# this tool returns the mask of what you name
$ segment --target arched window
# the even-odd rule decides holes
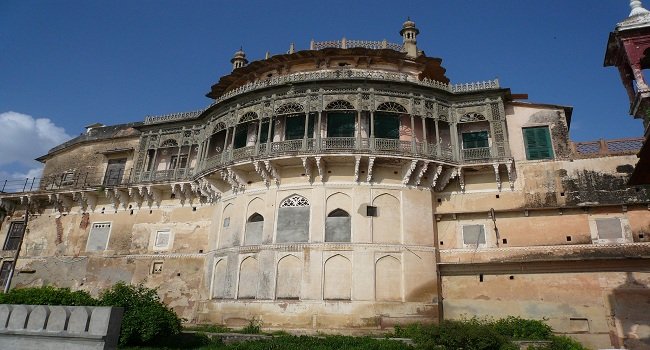
[[[264,221],[264,217],[258,213],[254,213],[248,218],[245,229],[245,238],[244,243],[247,245],[256,245],[262,243],[262,238]]]
[[[344,210],[340,209],[336,209],[329,213],[326,220],[325,231],[325,242],[351,242],[351,218],[349,214]]]
[[[289,242],[307,242],[309,238],[310,210],[310,202],[305,198],[298,195],[292,195],[281,202],[278,210],[277,231],[276,242],[282,243]]]
[[[328,104],[325,109],[328,110],[354,110],[354,109],[353,105],[349,102],[344,100],[337,100]]]
[[[297,103],[287,103],[282,105],[276,109],[276,113],[277,115],[281,115],[299,113],[303,112],[303,106]]]
[[[376,138],[391,139],[399,139],[400,115],[407,112],[403,106],[394,102],[384,102],[377,107],[377,111],[374,118],[374,134]]]
[[[177,141],[173,139],[167,139],[162,143],[160,147],[177,147],[178,145]]]
[[[258,119],[258,115],[254,112],[251,111],[246,113],[240,118],[239,123],[243,123],[249,121],[255,120]]]
[[[378,111],[382,111],[396,113],[407,113],[407,109],[400,104],[395,102],[385,102],[380,104],[377,108]]]

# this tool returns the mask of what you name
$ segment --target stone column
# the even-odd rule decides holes
[[[460,160],[460,150],[462,147],[459,143],[458,135],[457,124],[456,122],[451,122],[450,124],[449,122],[450,128],[451,142],[453,155],[455,160]]]
[[[307,148],[307,140],[308,132],[309,116],[309,112],[305,112],[304,132],[303,135],[303,143],[302,147],[306,152]]]
[[[435,128],[435,135],[436,139],[435,141],[436,149],[436,153],[439,158],[441,155],[441,148],[439,132],[439,128],[438,119],[435,119],[435,124],[434,122]]]
[[[411,149],[413,154],[417,154],[416,142],[415,127],[414,118],[413,114],[410,114],[411,134]]]
[[[428,155],[428,146],[426,128],[426,117],[422,116],[422,124],[423,142],[423,152]]]
[[[263,125],[261,116],[258,120],[258,129],[255,142],[255,146],[254,153],[256,156],[259,155],[260,139],[261,137],[262,123]]]
[[[357,110],[356,111],[356,120],[357,124],[356,135],[356,142],[355,149],[360,149],[361,147],[361,111]]]
[[[374,141],[375,137],[374,130],[375,132],[374,119],[374,110],[371,110],[370,113],[370,149],[373,150],[374,150],[375,146],[375,142]]]
[[[322,116],[323,112],[321,109],[318,113],[318,118],[316,130],[316,150],[320,150],[322,146],[321,142],[322,134],[322,129],[321,131],[322,125]]]

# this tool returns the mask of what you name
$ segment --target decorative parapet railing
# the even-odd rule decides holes
[[[403,48],[403,45],[389,42],[385,40],[381,41],[351,40],[348,40],[344,37],[342,40],[328,41],[316,41],[312,40],[310,43],[310,50],[319,50],[329,48],[339,48],[343,49],[352,48],[383,49],[389,49],[402,52]]]
[[[305,72],[301,72],[273,77],[248,83],[227,92],[215,99],[211,106],[238,95],[259,89],[291,83],[328,80],[371,80],[384,81],[403,82],[415,84],[421,86],[447,91],[453,93],[462,93],[496,89],[500,87],[498,79],[486,81],[460,84],[450,84],[428,79],[420,80],[415,76],[406,73],[390,72],[374,70],[350,69],[336,69],[332,70],[324,70]]]
[[[200,110],[187,112],[176,113],[164,115],[154,116],[146,116],[143,124],[154,124],[180,120],[191,119],[196,117],[202,113],[204,109]]]
[[[595,157],[631,154],[635,154],[639,152],[644,142],[644,137],[638,137],[636,138],[629,138],[609,140],[603,140],[603,139],[595,141],[579,142],[571,142],[571,148],[574,156],[581,157]]]

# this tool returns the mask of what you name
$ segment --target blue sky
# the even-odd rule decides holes
[[[428,56],[441,57],[451,82],[467,82],[499,78],[502,86],[511,88],[513,93],[527,93],[531,102],[574,106],[571,136],[574,141],[641,136],[642,123],[627,116],[628,102],[616,69],[602,67],[608,33],[630,12],[628,0],[576,0],[359,1],[121,1],[52,1],[6,0],[0,2],[0,149],[11,150],[0,153],[0,177],[36,174],[38,165],[32,160],[54,145],[82,132],[83,126],[96,122],[111,124],[144,120],[145,116],[201,109],[211,102],[204,96],[219,77],[230,72],[232,54],[242,45],[250,60],[262,59],[266,51],[276,54],[286,52],[293,41],[298,49],[307,49],[311,40],[357,39],[402,42],[398,32],[407,16],[414,20],[420,30],[418,45]]]

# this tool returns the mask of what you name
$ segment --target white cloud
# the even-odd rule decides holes
[[[0,167],[15,162],[34,168],[34,158],[46,154],[49,149],[71,138],[65,131],[64,128],[56,126],[50,119],[44,118],[35,118],[25,114],[10,111],[8,112],[0,113]]]
[[[17,181],[22,181],[26,178],[40,177],[42,172],[42,165],[34,160],[37,157],[46,154],[49,149],[71,138],[62,127],[57,126],[48,118],[35,118],[25,114],[10,111],[0,113],[0,181],[4,182],[5,179]]]

